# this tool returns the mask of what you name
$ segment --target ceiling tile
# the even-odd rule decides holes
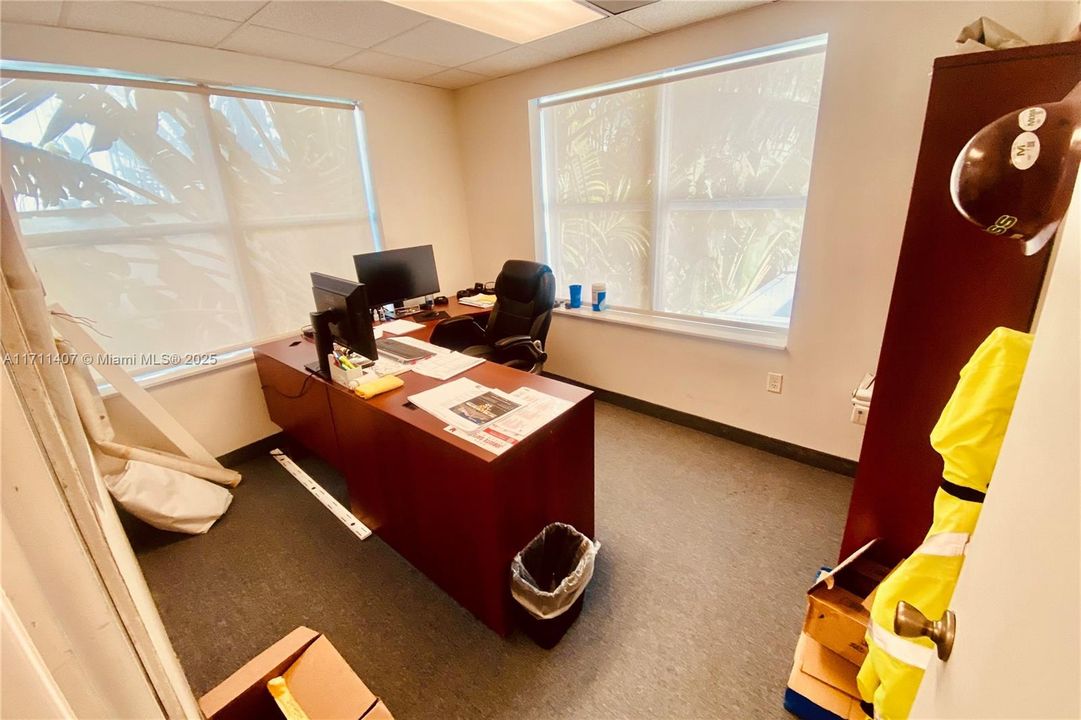
[[[68,3],[63,23],[66,27],[212,47],[238,27],[238,23],[218,18],[177,11],[171,9],[128,2],[114,2],[89,0]]]
[[[388,3],[371,0],[359,1],[340,0],[313,2],[299,2],[286,0],[271,2],[251,19],[252,24],[347,44],[357,48],[367,48],[426,22],[429,18],[422,14]]]
[[[378,45],[373,49],[402,57],[406,57],[448,67],[455,67],[515,47],[514,43],[457,25],[439,20],[432,20]]]
[[[524,46],[559,59],[570,57],[643,37],[649,34],[644,30],[624,20],[619,17],[609,17],[593,22],[533,42]]]
[[[447,69],[442,66],[415,60],[393,56],[370,50],[366,50],[336,64],[335,67],[350,71],[403,81],[415,81]]]
[[[460,69],[493,77],[500,77],[518,72],[554,61],[556,59],[529,46],[521,46],[463,65]]]
[[[54,25],[58,23],[61,10],[62,2],[41,1],[37,0],[5,0],[2,4],[2,21],[9,22],[48,25]]]
[[[451,69],[423,78],[420,82],[424,84],[449,89],[455,89],[478,83],[489,79],[482,75],[458,69]]]
[[[769,2],[769,0],[698,0],[691,2],[684,0],[662,0],[656,3],[637,8],[620,14],[618,18],[632,23],[651,33],[657,33]]]
[[[250,54],[322,66],[330,66],[356,53],[356,48],[340,44],[246,24],[220,44],[219,48]]]
[[[166,1],[144,0],[141,4],[153,5],[166,8],[242,22],[247,20],[266,4],[268,0],[184,0]]]

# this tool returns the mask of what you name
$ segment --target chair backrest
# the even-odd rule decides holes
[[[550,325],[555,296],[555,283],[553,271],[547,265],[523,260],[509,260],[504,265],[496,280],[495,294],[496,301],[485,330],[486,341],[490,344],[505,337],[516,335],[527,335],[544,343]]]

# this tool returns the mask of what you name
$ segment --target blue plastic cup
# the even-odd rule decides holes
[[[580,284],[572,284],[569,286],[570,292],[570,308],[577,308],[581,307],[582,301],[582,294],[583,286]]]

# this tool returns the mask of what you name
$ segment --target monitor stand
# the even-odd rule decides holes
[[[333,349],[333,340],[329,326],[333,316],[333,311],[325,310],[310,313],[311,324],[313,331],[313,336],[317,357],[316,361],[305,365],[306,369],[313,374],[317,374],[326,379],[330,379],[330,369],[329,356]]]

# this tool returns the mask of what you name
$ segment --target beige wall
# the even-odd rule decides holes
[[[467,190],[466,197],[477,274],[491,280],[507,257],[534,257],[533,212],[527,102],[532,98],[816,34],[830,33],[813,171],[788,350],[777,351],[559,316],[552,325],[548,370],[597,386],[849,459],[858,457],[863,428],[849,423],[849,394],[864,374],[876,366],[914,171],[933,58],[951,53],[958,29],[980,15],[992,16],[1035,43],[1061,38],[1077,21],[1077,3],[903,2],[779,2],[460,90],[456,97]],[[783,395],[766,393],[766,371],[785,373]]]
[[[550,335],[551,371],[616,391],[802,445],[851,458],[857,457],[862,429],[848,422],[848,392],[876,362],[915,161],[932,57],[950,52],[956,29],[982,13],[995,17],[1035,42],[1059,37],[1077,19],[1076,1],[1054,3],[777,3],[454,92],[229,52],[80,31],[11,24],[0,25],[4,58],[93,66],[360,99],[365,106],[374,181],[388,247],[434,243],[443,289],[448,292],[496,274],[504,258],[533,256],[532,198],[527,103],[533,97],[822,32],[831,33],[814,173],[789,350],[775,351],[558,317]],[[247,363],[152,388],[152,394],[216,455],[265,437],[276,429],[267,416],[252,363]],[[155,437],[121,398],[108,402],[123,439],[149,442]],[[764,390],[766,371],[785,372],[785,394],[769,395]],[[891,31],[888,37],[874,35],[875,28]]]
[[[382,218],[384,242],[389,248],[433,243],[443,291],[450,292],[473,282],[473,275],[452,93],[446,90],[218,50],[75,30],[13,24],[1,25],[3,58],[109,68],[155,75],[195,79],[357,99],[364,104],[374,186]],[[153,388],[154,396],[215,454],[222,454],[277,431],[267,416],[252,363]],[[109,402],[118,430],[129,440],[150,440],[154,436],[118,398]]]

